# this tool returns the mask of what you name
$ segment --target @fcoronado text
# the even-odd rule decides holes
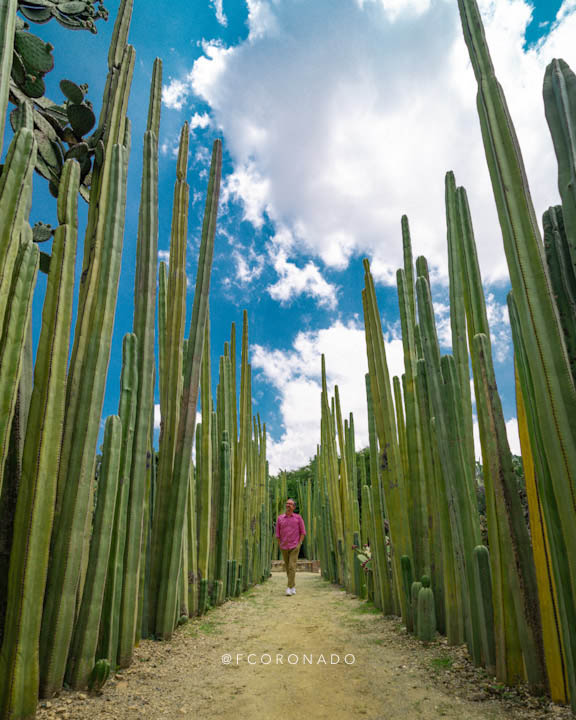
[[[236,664],[245,663],[253,665],[264,665],[281,664],[296,665],[300,664],[305,665],[312,665],[316,664],[327,665],[345,664],[350,665],[355,663],[355,656],[349,653],[344,655],[333,653],[310,654],[306,653],[238,653],[234,654],[226,653],[222,655],[222,664]]]

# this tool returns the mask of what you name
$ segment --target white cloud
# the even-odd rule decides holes
[[[241,201],[244,209],[244,219],[249,221],[257,228],[261,228],[264,222],[264,213],[267,209],[267,198],[269,191],[269,181],[260,176],[252,163],[247,163],[239,167],[225,179],[222,189],[222,204],[228,203],[231,198]]]
[[[160,404],[156,403],[154,406],[154,430],[160,430],[161,424],[161,415]],[[196,425],[202,422],[202,417],[200,412],[196,412]]]
[[[159,260],[168,263],[170,254],[169,250],[159,250],[158,252],[158,256]]]
[[[506,429],[511,452],[516,455],[521,455],[521,449],[520,445],[518,423],[517,418],[514,417],[506,422]]]
[[[295,263],[288,261],[285,250],[279,250],[276,254],[271,253],[275,270],[279,276],[278,281],[266,289],[271,297],[283,303],[287,303],[301,294],[317,299],[318,304],[335,310],[337,303],[337,296],[335,286],[326,281],[315,264],[311,260],[302,268],[298,267]]]
[[[521,450],[519,438],[517,418],[514,417],[506,421],[506,431],[511,453],[521,456]],[[473,417],[473,430],[475,451],[475,455],[478,460],[482,461],[482,455],[478,420],[476,414]]]
[[[261,372],[264,380],[274,387],[277,394],[283,428],[281,437],[276,436],[268,438],[267,453],[272,474],[277,473],[279,469],[292,469],[305,465],[315,453],[320,432],[321,402],[321,354],[325,353],[329,394],[334,395],[334,385],[338,385],[343,415],[345,419],[351,411],[354,415],[357,449],[368,445],[368,436],[365,383],[364,375],[367,371],[365,340],[364,330],[360,324],[355,322],[345,325],[338,321],[329,327],[298,334],[291,349],[286,351],[255,345],[251,348],[252,368]],[[401,341],[397,338],[386,341],[388,361],[391,375],[401,375],[403,371],[403,353]]]
[[[164,85],[162,89],[162,101],[165,106],[171,109],[177,110],[181,110],[187,100],[189,93],[189,87],[186,81],[187,80],[171,79],[168,85]]]
[[[216,125],[221,128],[235,169],[227,182],[229,194],[244,202],[246,219],[261,228],[265,213],[277,227],[285,227],[293,234],[296,250],[320,259],[330,267],[343,269],[355,252],[369,255],[378,281],[394,283],[394,271],[402,262],[400,218],[404,211],[410,216],[415,254],[424,253],[445,277],[447,267],[444,207],[444,173],[454,169],[457,181],[468,188],[484,279],[489,282],[505,279],[507,271],[475,106],[476,85],[464,44],[456,3],[450,0],[317,0],[313,3],[275,2],[271,0],[248,0],[249,37],[238,45],[227,48],[215,41],[203,42],[203,54],[184,78],[174,79],[164,89],[164,102],[170,107],[181,107],[192,92],[208,104]],[[532,12],[528,0],[480,0],[497,75],[504,87],[520,141],[538,215],[557,199],[555,159],[544,116],[541,90],[544,68],[553,57],[561,56],[576,67],[576,2],[566,0],[545,39],[525,52],[524,33]]]
[[[496,362],[503,363],[511,356],[512,342],[508,308],[506,303],[501,304],[496,301],[493,293],[486,293],[486,307],[488,320],[490,327],[491,340],[493,355]]]
[[[210,116],[206,113],[201,113],[196,112],[190,119],[190,129],[193,130],[198,129],[196,128],[204,129],[210,126],[211,122]]]
[[[236,266],[236,279],[240,285],[247,285],[259,279],[264,269],[265,257],[256,253],[251,247],[247,253],[236,250],[233,251],[232,256]]]
[[[227,26],[227,19],[223,11],[223,0],[211,0],[211,4],[214,8],[216,16],[217,21],[223,26]]]

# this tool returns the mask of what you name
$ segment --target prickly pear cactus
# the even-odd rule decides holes
[[[93,33],[97,32],[95,21],[108,18],[108,12],[100,0],[51,0],[18,0],[19,11],[30,21],[40,24],[45,23],[54,18],[62,25],[71,29],[86,29]]]
[[[59,83],[65,99],[60,105],[45,97],[45,75],[54,68],[53,46],[32,33],[28,24],[18,16],[14,40],[9,98],[17,106],[9,116],[14,133],[22,126],[23,118],[22,108],[27,108],[31,116],[38,147],[36,170],[48,180],[51,193],[56,197],[64,162],[70,158],[77,159],[81,167],[80,195],[88,202],[92,169],[103,160],[102,130],[98,129],[88,138],[96,123],[96,118],[91,103],[85,98],[88,88],[86,84],[79,85],[66,78]],[[43,23],[54,17],[65,26],[75,29],[88,29],[95,33],[94,19],[105,18],[109,15],[102,5],[95,7],[92,1],[77,0],[68,2],[56,0],[19,1],[19,9],[26,18],[37,23]]]

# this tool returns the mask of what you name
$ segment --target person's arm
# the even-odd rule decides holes
[[[279,516],[278,516],[276,521],[275,536],[279,544],[280,537],[279,526]]]
[[[306,532],[304,522],[301,516],[299,516],[300,535],[299,540],[299,545],[300,547],[302,543],[306,534]]]

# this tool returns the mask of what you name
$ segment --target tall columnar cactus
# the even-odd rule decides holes
[[[69,343],[73,301],[74,274],[77,234],[77,203],[80,169],[75,160],[65,162],[61,178],[58,203],[58,219],[60,224],[55,232],[34,373],[34,381],[22,461],[22,473],[14,524],[15,537],[19,540],[12,545],[5,631],[0,657],[0,716],[5,717],[33,717],[36,711],[39,683],[39,662],[38,649],[56,490],[56,472],[60,456]]]
[[[321,363],[322,389],[321,396],[321,439],[322,459],[326,476],[327,490],[330,504],[333,533],[332,538],[332,544],[336,555],[338,570],[338,582],[345,584],[347,571],[346,558],[340,554],[339,547],[343,548],[344,525],[341,506],[342,502],[340,492],[338,466],[338,456],[336,446],[336,432],[334,420],[329,404],[325,359],[322,354]],[[281,496],[285,496],[284,488]]]
[[[18,0],[3,0],[0,3],[0,155],[2,154],[5,124],[8,102],[11,70],[12,66],[14,39],[16,24],[16,15],[18,7]]]
[[[479,376],[477,403],[478,408],[484,405],[487,456],[498,460],[498,472],[491,471],[494,487],[496,517],[500,533],[506,538],[501,545],[501,556],[506,568],[506,577],[514,607],[520,644],[522,648],[527,678],[533,692],[541,693],[547,688],[541,630],[540,612],[533,555],[529,536],[517,490],[507,438],[505,423],[497,390],[489,345],[485,335],[477,334],[473,342],[473,353],[476,358],[476,366]]]
[[[97,503],[95,509],[87,576],[73,635],[67,664],[66,679],[70,686],[77,689],[87,687],[90,675],[97,659],[96,654],[103,599],[113,528],[120,467],[122,444],[122,424],[119,416],[113,415],[107,418],[105,427],[102,459],[98,481]]]
[[[513,546],[524,545],[528,539],[525,531],[523,513],[520,503],[514,501],[515,490],[513,488],[510,502],[502,487],[515,482],[511,469],[511,458],[506,435],[504,417],[498,398],[491,358],[490,333],[471,218],[465,189],[460,187],[455,191],[458,217],[454,222],[454,254],[458,259],[457,270],[460,274],[471,354],[482,454],[492,577],[496,663],[496,676],[502,682],[513,684],[522,680],[524,672],[520,639],[528,634],[519,632],[514,599],[515,594],[509,581],[510,567],[518,568],[511,554],[510,532],[517,528],[520,536],[514,535]],[[481,354],[474,338],[483,333],[485,345]],[[504,429],[503,437],[494,437],[497,428]],[[516,578],[517,590],[524,589],[524,584]],[[516,522],[511,525],[513,512],[517,515]],[[525,614],[520,604],[521,623]],[[490,373],[489,390],[486,372]],[[527,573],[533,577],[533,572],[528,568]]]
[[[576,266],[572,261],[563,215],[562,206],[556,206],[548,209],[543,215],[544,241],[548,271],[562,327],[573,378],[576,383]]]
[[[483,545],[478,545],[473,552],[474,570],[477,576],[477,583],[481,593],[480,609],[483,621],[481,629],[481,635],[484,659],[486,668],[489,673],[494,674],[496,669],[496,658],[494,626],[494,611],[492,585],[492,575],[490,561],[490,554],[488,548]]]
[[[416,378],[416,364],[417,356],[415,338],[415,319],[413,306],[414,288],[409,286],[406,270],[401,268],[397,273],[397,282],[403,345],[405,373],[402,378],[406,413],[405,435],[406,441],[405,460],[406,492],[409,511],[411,538],[413,552],[414,569],[417,576],[429,571],[430,561],[430,552],[428,532],[426,487],[422,459],[422,431],[420,426],[415,384]],[[412,254],[407,252],[410,245],[406,219],[403,228],[405,255]],[[401,403],[402,396],[398,395],[397,406]]]
[[[561,59],[553,59],[546,69],[543,87],[543,92],[546,117],[554,145],[558,166],[558,186],[561,198],[569,252],[571,259],[572,272],[576,274],[576,76],[565,61]]]
[[[441,540],[442,574],[442,580],[444,599],[444,617],[447,640],[449,645],[461,645],[464,641],[464,599],[462,589],[462,581],[459,564],[457,560],[455,545],[457,541],[456,531],[452,526],[451,514],[449,508],[449,492],[443,470],[439,452],[435,418],[431,416],[428,409],[428,425],[430,432],[430,447],[431,445],[435,505],[437,509],[438,516],[439,536]],[[418,360],[418,367],[419,383],[428,388],[424,360]],[[420,407],[425,408],[425,402]]]
[[[228,543],[230,528],[230,498],[231,480],[230,453],[228,433],[225,429],[222,434],[222,439],[220,451],[220,472],[221,486],[218,529],[218,541],[216,557],[216,585],[217,589],[215,598],[216,604],[222,603],[226,593],[226,589],[228,554]]]
[[[475,662],[479,665],[481,658],[479,616],[477,610],[476,582],[472,570],[472,552],[474,547],[480,543],[480,533],[477,507],[471,500],[471,494],[468,486],[469,470],[462,452],[463,443],[459,425],[459,382],[453,357],[449,355],[440,358],[440,354],[429,283],[424,276],[419,276],[416,282],[419,317],[431,404],[435,420],[435,433],[438,444],[438,452],[445,481],[454,541],[453,546],[461,583],[466,631],[466,639]]]
[[[117,663],[119,624],[121,605],[129,494],[130,490],[130,476],[136,409],[138,378],[137,355],[137,337],[132,333],[127,333],[123,340],[123,361],[120,388],[120,398],[118,415],[122,424],[122,439],[118,487],[109,559],[105,585],[105,591],[100,629],[99,656],[109,660],[113,669]]]
[[[39,263],[39,253],[29,234],[24,233],[13,268],[9,294],[0,340],[0,411],[2,415],[0,422],[0,491],[2,486],[2,478],[10,444],[10,429],[17,402],[19,384],[22,367],[24,348],[31,319],[33,295]]]
[[[411,559],[407,556],[401,556],[402,578],[402,587],[406,600],[408,610],[406,617],[406,629],[410,632],[414,632],[414,619],[412,609],[411,594],[411,590],[413,582],[413,572]]]
[[[82,271],[78,305],[78,316],[80,320],[85,317],[90,317],[95,285],[98,279],[102,248],[105,243],[101,222],[102,204],[108,193],[108,186],[110,182],[110,159],[115,145],[123,144],[129,155],[129,122],[127,116],[127,109],[135,60],[135,52],[133,47],[127,44],[127,39],[133,4],[133,0],[121,0],[120,6],[115,23],[108,58],[108,70],[99,122],[99,127],[103,129],[104,158],[102,163],[96,163],[92,175],[87,227],[85,235]]]
[[[209,286],[216,227],[222,158],[222,145],[220,140],[215,140],[213,148],[197,275],[185,366],[185,374],[176,444],[173,477],[167,512],[173,521],[166,528],[163,547],[165,561],[161,568],[158,605],[156,613],[156,632],[160,637],[169,638],[173,630],[173,612],[181,552],[184,511],[188,495],[189,469],[196,419],[196,411],[205,325],[208,311]]]
[[[136,630],[136,606],[138,596],[142,538],[143,533],[142,518],[146,494],[146,465],[154,406],[154,350],[158,229],[158,138],[160,121],[162,68],[161,62],[157,59],[154,64],[146,131],[144,136],[143,169],[139,217],[133,330],[138,341],[137,367],[138,371],[138,383],[132,454],[125,551],[124,558],[118,657],[118,665],[124,666],[130,663]]]
[[[568,547],[576,547],[576,397],[576,390],[572,376],[562,329],[545,265],[544,250],[529,191],[520,150],[502,89],[496,78],[486,42],[480,14],[475,0],[458,0],[465,37],[478,86],[478,108],[485,149],[499,216],[516,308],[534,395],[533,407],[544,438],[542,448],[550,470],[549,477],[563,535]],[[576,596],[576,557],[571,552],[567,558],[572,596]],[[572,701],[576,709],[576,691]],[[523,388],[524,397],[528,394],[528,388]]]
[[[560,520],[561,512],[555,497],[552,474],[544,447],[546,434],[545,429],[539,425],[536,407],[536,394],[534,388],[534,379],[531,373],[514,295],[511,291],[508,297],[508,305],[519,384],[525,415],[528,434],[536,471],[537,506],[544,519],[550,551],[549,557],[554,577],[558,603],[551,612],[558,612],[559,626],[562,636],[563,663],[565,668],[571,704],[575,707],[576,683],[576,605],[570,581],[570,546],[562,527]]]
[[[10,145],[5,161],[0,183],[0,333],[3,339],[0,390],[0,491],[2,487],[2,478],[8,447],[9,432],[17,394],[21,354],[27,327],[21,314],[29,304],[22,293],[25,288],[23,273],[18,284],[18,297],[14,297],[13,281],[19,276],[14,270],[23,269],[35,258],[31,252],[36,254],[36,264],[38,263],[37,248],[22,249],[20,239],[29,215],[32,190],[32,179],[36,155],[36,143],[32,129],[23,126],[15,135]],[[31,299],[32,281],[28,291]],[[7,323],[9,310],[12,320]],[[25,256],[29,261],[22,265]]]
[[[460,401],[457,408],[462,429],[464,459],[471,477],[474,472],[475,460],[472,421],[472,409],[470,383],[469,360],[467,342],[465,305],[462,301],[463,293],[462,260],[458,248],[458,236],[461,232],[459,221],[455,179],[453,172],[447,172],[445,180],[445,197],[450,288],[450,314],[452,345],[452,352],[454,356],[460,390]],[[473,490],[473,481],[468,481],[468,488]]]
[[[248,390],[249,376],[250,375],[248,357],[248,313],[244,309],[243,316],[241,350],[241,369],[240,384],[238,436],[237,449],[235,456],[235,460],[233,480],[234,484],[233,495],[234,518],[233,553],[238,565],[242,565],[243,555],[244,520],[244,486],[248,463],[248,449],[251,419]]]
[[[397,438],[397,431],[385,347],[373,280],[370,272],[369,263],[364,260],[365,288],[363,292],[363,301],[367,351],[375,418],[380,450],[380,462],[382,473],[382,481],[390,528],[391,555],[396,587],[401,587],[401,576],[400,557],[405,554],[412,558],[412,549],[407,512],[405,481]],[[404,618],[406,613],[406,606],[400,593],[400,602]]]
[[[204,602],[199,603],[199,613],[205,612],[208,600],[209,572],[210,528],[213,462],[212,455],[212,408],[211,385],[210,340],[210,328],[209,315],[206,319],[201,375],[201,387],[202,426],[200,437],[200,443],[196,445],[197,459],[201,458],[201,463],[197,463],[197,486],[198,490],[196,500],[198,547],[197,551],[200,586],[200,596]]]
[[[189,126],[186,122],[182,128],[177,162],[173,204],[169,270],[166,305],[166,335],[159,340],[160,346],[164,346],[163,356],[164,374],[160,382],[161,394],[161,434],[159,444],[159,464],[154,519],[152,528],[151,585],[150,607],[151,617],[155,617],[161,566],[164,561],[163,547],[166,525],[171,522],[168,512],[168,504],[173,475],[182,386],[183,362],[182,348],[186,321],[186,253],[188,217],[189,187],[186,179],[188,162],[189,136]]]
[[[517,369],[515,373],[518,427],[529,512],[530,528],[538,587],[542,625],[543,644],[551,697],[554,701],[565,703],[568,699],[568,682],[565,652],[563,644],[558,595],[552,564],[549,534],[543,514],[541,501],[536,480],[535,462],[529,435],[527,416]]]
[[[116,303],[124,225],[129,136],[129,123],[125,117],[134,62],[134,49],[125,43],[132,0],[122,3],[115,26],[112,47],[122,58],[118,66],[110,67],[105,94],[105,107],[106,141],[103,161],[93,176],[87,226],[84,243],[84,257],[74,341],[67,382],[65,421],[59,472],[50,565],[40,643],[41,653],[41,694],[51,695],[59,690],[62,684],[77,602],[76,593],[82,575],[83,535],[86,523],[93,479],[97,438],[103,401]]]
[[[73,626],[76,603],[76,591],[80,574],[83,535],[94,471],[95,453],[108,366],[119,277],[125,213],[127,156],[123,145],[115,145],[111,154],[108,189],[101,206],[101,224],[106,243],[102,246],[98,282],[94,289],[94,298],[90,300],[90,323],[84,318],[78,321],[67,385],[67,401],[62,448],[59,470],[55,528],[51,550],[51,559],[41,637],[41,693],[48,696],[61,689]]]

